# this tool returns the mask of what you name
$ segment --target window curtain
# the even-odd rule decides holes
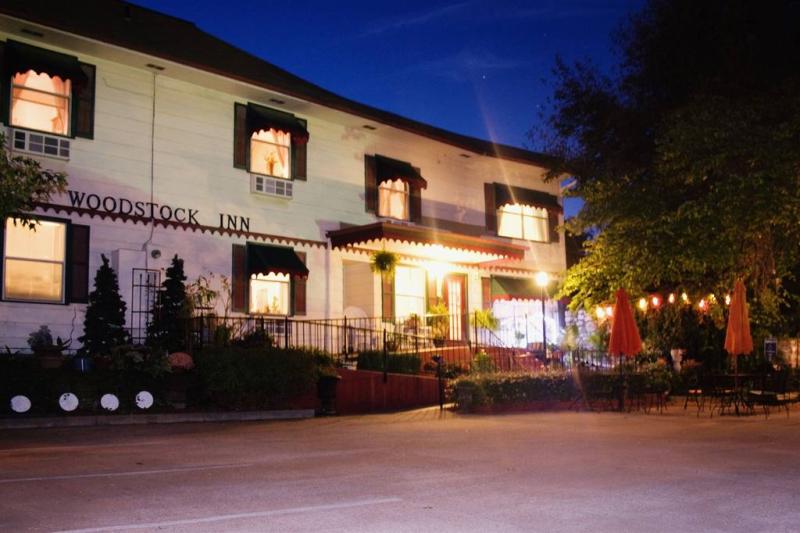
[[[399,179],[397,180],[389,180],[381,182],[379,189],[379,207],[378,212],[380,216],[385,216],[403,220],[408,220],[408,184],[404,181]]]
[[[30,70],[24,73],[16,73],[13,78],[14,90],[13,89],[11,117],[13,125],[64,135],[68,134],[69,114],[69,99],[71,87],[71,80],[63,80],[57,76],[51,77],[45,73],[40,74]]]

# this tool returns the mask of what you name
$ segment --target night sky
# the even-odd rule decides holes
[[[196,0],[134,0],[138,4],[194,22],[200,28],[301,77],[345,97],[459,133],[530,149],[540,148],[525,135],[537,123],[539,111],[552,92],[550,71],[557,54],[568,60],[590,57],[600,66],[608,69],[613,62],[609,34],[626,14],[642,5],[642,0],[582,0],[542,1],[474,0],[378,2],[315,2],[298,0],[287,2]],[[567,207],[567,215],[572,214],[579,204],[573,201]]]

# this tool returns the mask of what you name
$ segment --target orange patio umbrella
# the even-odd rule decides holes
[[[748,311],[746,301],[745,288],[743,283],[740,279],[736,281],[734,291],[731,300],[724,347],[728,354],[735,357],[739,355],[748,354],[753,351],[753,343],[750,330]],[[736,362],[739,359],[734,359],[735,368],[739,368]]]
[[[616,299],[612,319],[612,324],[608,350],[610,354],[615,355],[634,356],[640,352],[642,348],[642,344],[631,306],[626,291],[621,288],[616,291]]]
[[[617,289],[614,310],[612,316],[611,332],[609,342],[608,354],[620,356],[620,375],[622,379],[624,368],[622,361],[623,356],[633,357],[642,350],[642,343],[627,294],[623,288]],[[619,387],[619,410],[624,411],[624,398],[625,394],[624,385]]]

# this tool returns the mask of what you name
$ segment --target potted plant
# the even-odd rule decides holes
[[[384,250],[382,250],[373,252],[371,259],[371,267],[372,271],[383,276],[389,276],[393,275],[398,261],[398,257],[395,253]]]
[[[438,303],[429,307],[428,312],[429,315],[428,320],[431,331],[431,336],[435,347],[440,347],[444,346],[449,333],[449,321],[448,308],[442,303]]]
[[[49,328],[47,325],[43,325],[38,329],[30,334],[27,341],[32,351],[39,361],[42,368],[48,369],[59,368],[63,363],[63,351],[68,348],[70,342],[65,342],[58,336],[55,343]]]

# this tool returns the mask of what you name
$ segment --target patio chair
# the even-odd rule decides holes
[[[688,404],[691,401],[695,403],[697,409],[696,416],[699,417],[700,412],[705,409],[705,405],[706,397],[713,385],[708,375],[704,373],[700,373],[693,376],[687,384],[687,388],[684,405],[684,410],[687,410]]]
[[[780,372],[769,374],[763,377],[761,384],[749,390],[747,394],[748,402],[755,406],[763,407],[765,418],[769,417],[771,407],[784,408],[788,418],[790,413],[789,405],[797,400],[798,393],[787,391],[787,386],[788,374],[785,370]]]
[[[722,375],[718,374],[710,377],[710,387],[708,390],[707,397],[710,403],[709,408],[710,416],[713,417],[716,402],[720,415],[724,414],[725,410],[736,407],[737,394],[734,377],[729,375]]]

